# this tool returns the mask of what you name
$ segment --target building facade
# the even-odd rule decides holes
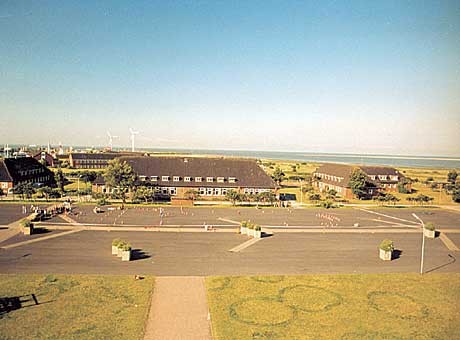
[[[53,172],[34,158],[30,157],[25,157],[23,158],[7,158],[0,161],[0,189],[2,189],[3,193],[8,195],[13,193],[13,189],[16,185],[29,183],[35,186],[54,186],[55,184]]]
[[[353,198],[353,193],[349,184],[350,178],[355,169],[361,169],[368,177],[367,195],[371,197],[379,194],[382,192],[396,192],[398,189],[398,184],[402,182],[405,177],[396,169],[390,167],[372,166],[354,166],[342,164],[323,164],[313,173],[314,179],[314,185],[318,188],[320,192],[326,192],[332,189],[336,191],[341,196],[345,198]]]
[[[32,157],[39,161],[44,161],[46,166],[48,166],[52,167],[57,166],[57,160],[50,154],[45,151],[41,151]]]
[[[225,158],[177,157],[121,157],[119,161],[126,161],[133,169],[137,176],[136,185],[150,187],[157,194],[176,199],[184,199],[188,197],[191,191],[198,193],[201,199],[224,199],[226,194],[231,190],[242,193],[253,194],[265,192],[275,192],[277,187],[275,182],[262,170],[254,160]],[[113,189],[106,185],[102,177],[98,177],[93,184],[93,191],[103,193],[110,193]]]

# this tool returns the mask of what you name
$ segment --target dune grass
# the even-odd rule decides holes
[[[142,280],[134,280],[132,276],[61,275],[16,275],[0,275],[0,339],[113,339],[117,338],[128,339],[139,339],[143,337],[144,325],[148,312],[149,303],[154,281],[153,277],[146,277]]]
[[[432,274],[421,276],[417,274],[371,274],[367,275],[320,275],[241,277],[208,277],[206,283],[214,337],[219,340],[234,339],[460,339],[460,316],[458,302],[460,298],[460,274]]]

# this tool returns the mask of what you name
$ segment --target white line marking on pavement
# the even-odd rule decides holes
[[[228,219],[220,218],[221,217],[217,218],[222,221],[238,225],[240,225],[240,222]]]
[[[397,220],[414,224],[419,225],[419,223],[414,221],[403,219],[396,217],[380,213],[379,213],[365,209],[359,208],[355,208],[353,209],[364,211],[373,214]]]
[[[440,239],[449,250],[454,251],[459,251],[460,249],[449,239],[445,233],[441,232],[439,237]]]
[[[261,240],[263,238],[253,238],[229,250],[231,252],[238,252],[247,248],[248,247]]]
[[[4,249],[8,249],[17,247],[41,241],[47,240],[58,237],[63,236],[81,231],[81,229],[74,229],[76,230],[72,230],[53,235],[45,236],[38,238],[33,239],[20,242],[0,247]]]

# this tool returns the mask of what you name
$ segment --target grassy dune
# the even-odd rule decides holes
[[[293,276],[237,277],[209,277],[206,282],[214,337],[219,340],[234,339],[460,339],[460,274],[438,274],[421,276],[417,274],[375,274],[371,275],[315,275]]]
[[[134,280],[132,276],[56,275],[0,275],[0,299],[4,299],[0,305],[0,339],[113,339],[117,338],[130,339],[142,339],[144,323],[147,316],[150,298],[153,287],[153,277],[147,277],[142,280]],[[12,310],[7,310],[6,303],[20,308]],[[38,306],[34,300],[35,296]]]

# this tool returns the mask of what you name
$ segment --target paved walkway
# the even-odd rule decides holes
[[[212,339],[210,327],[210,323],[208,319],[208,308],[206,300],[206,291],[203,277],[157,277],[155,283],[154,291],[149,314],[146,325],[145,340],[208,340]]]

